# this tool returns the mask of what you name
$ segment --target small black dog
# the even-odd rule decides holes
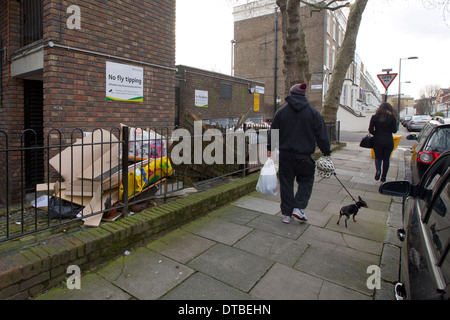
[[[340,215],[337,224],[341,223],[340,222],[341,217],[344,215],[346,216],[345,225],[347,229],[347,220],[351,217],[349,216],[353,215],[353,221],[356,222],[355,217],[361,207],[368,208],[368,206],[366,202],[359,197],[358,196],[359,201],[358,201],[354,204],[348,205],[341,208],[340,213]]]

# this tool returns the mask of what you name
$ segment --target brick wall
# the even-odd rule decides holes
[[[98,55],[55,47],[46,49],[44,71],[44,91],[45,95],[44,120],[46,128],[66,127],[69,122],[72,127],[91,129],[98,127],[109,128],[125,123],[136,126],[174,126],[174,103],[175,71],[106,57]],[[174,68],[175,54],[175,1],[152,1],[146,0],[106,1],[87,0],[83,1],[62,1],[64,9],[71,4],[79,5],[81,12],[81,30],[71,30],[64,25],[69,15],[63,10],[62,25],[51,22],[60,20],[57,1],[47,1],[47,19],[45,35],[57,44],[143,62],[169,68]],[[125,64],[144,68],[144,102],[106,102],[106,61]]]
[[[239,118],[250,110],[249,117],[260,117],[263,113],[261,108],[260,111],[254,111],[254,95],[249,90],[249,86],[260,86],[264,87],[264,84],[256,81],[239,78],[184,66],[177,66],[178,71],[177,75],[180,91],[180,97],[179,101],[180,107],[180,115],[181,117],[186,109],[199,118],[204,120],[226,118],[234,119]],[[208,108],[201,108],[195,106],[195,90],[208,91]],[[220,83],[231,85],[232,90],[231,99],[225,99],[220,97]],[[260,95],[260,106],[263,106],[265,95]]]
[[[2,49],[1,54],[2,64],[1,77],[2,89],[0,111],[0,129],[8,133],[8,139],[4,134],[0,134],[0,149],[5,149],[7,140],[9,149],[20,147],[20,135],[24,128],[24,110],[23,106],[24,94],[23,79],[17,79],[9,77],[9,62],[3,60],[5,52]],[[9,1],[9,9],[7,1],[0,1],[0,33],[3,47],[7,47],[10,49],[6,52],[8,59],[12,53],[20,48],[20,4],[16,1]],[[9,200],[18,199],[18,192],[13,190],[8,190],[5,188],[6,182],[6,175],[10,172],[18,171],[20,167],[19,156],[19,152],[9,153],[10,164],[6,171],[6,153],[0,153],[0,165],[2,169],[0,172],[0,203],[5,203],[7,192],[9,192],[10,196]],[[17,173],[9,175],[9,184],[21,185],[20,175]],[[9,10],[9,29],[7,14]]]
[[[44,54],[44,67],[42,73],[38,76],[42,78],[44,91],[43,122],[45,138],[51,128],[59,128],[64,134],[63,143],[68,143],[71,132],[77,127],[87,132],[97,128],[111,129],[123,123],[131,126],[173,128],[175,120],[175,0],[162,1],[136,0],[109,1],[101,0],[43,0],[43,39],[39,42],[45,45]],[[10,77],[10,63],[3,63],[1,80],[3,86],[0,123],[0,129],[8,133],[9,148],[18,148],[20,144],[20,135],[24,129],[24,79]],[[140,67],[144,68],[144,102],[106,102],[106,61]],[[0,34],[3,40],[3,45],[8,47],[8,60],[25,52],[20,46],[20,2],[9,0],[0,2]],[[10,202],[20,201],[20,191],[21,180],[19,155],[10,154],[9,181]],[[67,9],[71,4],[80,7],[81,29],[71,29],[67,27],[67,22],[72,13],[67,13]],[[5,153],[0,158],[0,203],[5,203],[6,186]],[[5,143],[0,136],[0,149],[4,149]],[[48,46],[50,41],[54,43],[55,47]],[[9,29],[8,26],[8,7],[9,2]],[[77,49],[68,51],[67,47]],[[27,49],[33,49],[33,44]]]
[[[235,60],[235,72],[236,76],[253,79],[266,83],[266,90],[264,112],[266,118],[273,118],[274,110],[274,85],[275,75],[274,71],[275,63],[275,14],[271,14],[235,22],[234,26],[236,43]],[[310,71],[312,75],[310,85],[319,84],[323,84],[323,75],[325,34],[325,17],[323,12],[310,14],[309,9],[302,7],[301,12],[306,44],[310,62]],[[281,107],[285,102],[285,97],[284,62],[282,26],[282,22],[281,13],[278,12],[278,23],[277,27],[278,41],[277,54],[278,58],[277,64],[278,68],[277,75],[277,98],[282,101],[276,107]],[[313,106],[320,110],[322,105],[322,90],[309,90],[307,96]]]

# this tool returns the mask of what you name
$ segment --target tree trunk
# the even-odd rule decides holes
[[[339,107],[345,76],[352,62],[353,62],[356,48],[356,41],[363,13],[368,2],[368,0],[356,0],[354,4],[351,7],[344,39],[342,46],[339,51],[335,66],[333,72],[330,84],[323,107],[322,115],[326,121],[336,121],[337,117],[337,112]]]
[[[309,83],[311,76],[309,69],[309,58],[305,43],[305,36],[302,25],[300,15],[300,0],[277,0],[276,2],[282,15],[282,28],[284,43],[283,47],[284,55],[284,68],[283,72],[285,76],[285,96],[289,95],[289,89],[295,84],[304,82]]]

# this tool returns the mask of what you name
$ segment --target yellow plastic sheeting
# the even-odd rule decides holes
[[[173,170],[172,166],[168,157],[163,157],[151,161],[148,165],[141,167],[136,167],[136,169],[128,174],[128,198],[144,190],[147,186],[152,184],[165,177],[173,175]],[[122,200],[124,190],[123,189],[123,185],[121,182],[119,190],[119,200]]]
[[[393,136],[394,140],[394,148],[393,152],[397,149],[402,138],[402,135],[395,135]],[[373,149],[371,149],[372,159],[375,159],[375,153]],[[392,154],[391,155],[392,157]]]

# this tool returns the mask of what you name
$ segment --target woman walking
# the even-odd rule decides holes
[[[385,102],[381,104],[376,113],[372,117],[370,122],[369,131],[374,137],[375,166],[376,170],[375,180],[381,180],[381,182],[385,182],[390,165],[390,156],[394,149],[394,143],[393,134],[398,131],[396,112],[390,103]]]

